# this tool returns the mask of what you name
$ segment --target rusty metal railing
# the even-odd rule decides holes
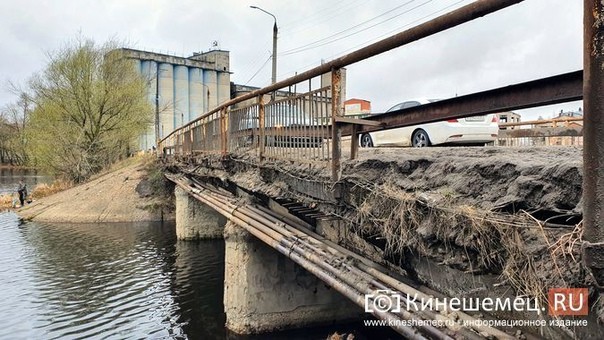
[[[203,115],[192,122],[174,131],[159,143],[158,148],[166,155],[191,155],[199,152],[229,154],[255,153],[257,162],[272,158],[298,161],[329,162],[331,166],[332,178],[335,182],[340,179],[341,142],[344,126],[352,126],[352,133],[357,132],[356,125],[361,124],[373,126],[384,124],[361,120],[349,121],[342,118],[341,68],[374,56],[491,13],[520,2],[523,0],[479,0],[456,10],[414,27],[287,79],[230,100],[212,111]],[[263,96],[272,94],[273,99],[277,90],[311,80],[327,73],[331,73],[331,87],[317,91],[310,90],[299,99],[295,97],[264,104]],[[256,99],[256,103],[240,108],[239,105],[250,99]],[[351,156],[356,155],[356,143],[352,143]],[[295,116],[306,121],[302,124],[294,123]],[[254,127],[256,116],[259,123]],[[394,128],[397,124],[386,127]]]
[[[515,137],[498,137],[497,142],[497,146],[508,147],[526,147],[549,146],[583,146],[583,136],[578,136],[561,135],[557,136],[537,136]]]
[[[221,141],[223,133],[221,126],[222,121],[221,110],[217,109],[209,113],[178,130],[178,133],[172,133],[161,141],[160,146],[160,150],[164,156],[183,155],[192,155],[196,153],[221,153]]]
[[[333,143],[330,132],[331,124],[332,101],[330,93],[330,86],[300,94],[292,95],[266,103],[263,96],[259,96],[253,104],[244,107],[231,110],[229,115],[228,144],[228,152],[238,154],[251,154],[259,160],[271,159],[276,160],[286,160],[311,163],[323,163],[327,165],[331,158],[330,150]]]
[[[600,290],[600,299],[604,298],[604,182],[604,71],[602,65],[604,65],[604,2],[595,0],[584,0],[584,64],[585,80],[583,85],[584,101],[584,119],[585,119],[583,159],[583,200],[584,204],[583,213],[584,233],[583,258]]]
[[[540,126],[555,127],[569,127],[574,122],[581,122],[580,124],[582,125],[583,117],[558,117],[556,118],[517,122],[503,123],[499,124],[500,129],[514,129],[518,127],[526,126],[530,126],[532,128]]]
[[[558,118],[520,122],[506,123],[499,124],[500,129],[496,145],[510,147],[525,146],[529,147],[536,146],[583,146],[583,117],[558,117]]]

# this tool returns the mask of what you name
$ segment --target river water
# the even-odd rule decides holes
[[[230,333],[224,328],[225,319],[223,303],[224,258],[224,240],[209,240],[197,242],[176,241],[174,222],[103,224],[49,224],[21,221],[14,212],[0,212],[0,339],[45,339],[108,338],[113,339],[158,338],[222,340],[227,339],[324,339],[335,331],[356,333],[356,339],[373,338],[373,334],[363,334],[358,325],[340,325],[332,327],[307,329],[244,338]],[[25,171],[5,171],[0,178],[0,192],[10,192],[21,177],[25,179],[31,191],[37,183],[50,182],[52,178]]]
[[[85,225],[50,225],[27,222],[22,224],[14,213],[0,213],[0,302],[0,339],[90,338],[95,337],[126,338],[166,338],[225,339],[224,316],[222,311],[224,252],[224,241],[180,242],[175,241],[174,225],[154,223]]]
[[[238,336],[228,333],[224,327],[225,317],[223,310],[224,240],[208,240],[197,242],[176,241],[174,223],[66,224],[47,224],[21,221],[13,212],[0,212],[0,339],[84,339],[96,338],[135,339],[160,338],[221,340],[226,339],[280,339],[284,340],[325,339],[335,331],[356,333],[358,339],[374,338],[371,334],[363,334],[357,325],[340,325],[332,327],[307,329],[249,337]]]
[[[35,170],[27,169],[20,169],[0,167],[0,195],[8,193],[15,192],[18,186],[19,180],[23,179],[27,186],[30,193],[33,190],[37,184],[44,183],[48,184],[52,182],[53,178],[50,176],[42,175]]]

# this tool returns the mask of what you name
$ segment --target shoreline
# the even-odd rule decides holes
[[[6,169],[25,170],[38,170],[37,168],[29,166],[21,165],[20,165],[1,164],[0,165],[0,169]]]
[[[89,181],[60,190],[45,197],[35,199],[34,191],[32,191],[32,196],[35,200],[31,204],[27,204],[22,208],[18,208],[14,210],[22,219],[42,222],[57,223],[88,223],[111,222],[135,222],[168,220],[167,214],[160,209],[156,209],[162,202],[154,195],[149,183],[149,159],[141,157],[134,157],[115,164],[105,171],[92,177]]]

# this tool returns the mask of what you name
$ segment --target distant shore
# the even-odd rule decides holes
[[[1,164],[0,165],[0,169],[11,169],[30,170],[35,170],[36,168],[28,166],[19,165]]]

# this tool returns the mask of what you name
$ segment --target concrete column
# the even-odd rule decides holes
[[[237,334],[258,334],[278,330],[330,324],[358,319],[363,311],[344,297],[286,257],[257,239],[242,228],[229,221],[225,228],[225,283],[224,304],[226,316],[226,327]]]
[[[176,219],[176,229],[177,239],[182,240],[191,240],[215,238],[222,238],[226,220],[224,217],[208,206],[191,197],[187,192],[176,185],[175,191]]]

